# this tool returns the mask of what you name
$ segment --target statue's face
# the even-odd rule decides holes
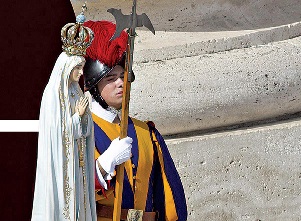
[[[80,63],[73,68],[70,75],[69,80],[71,82],[79,82],[80,77],[83,75],[83,68],[85,64],[85,61],[84,61]]]
[[[97,85],[100,94],[109,106],[113,107],[116,109],[120,109],[122,104],[123,88],[123,84],[124,70],[121,66],[117,65],[111,70],[109,74],[100,81]]]

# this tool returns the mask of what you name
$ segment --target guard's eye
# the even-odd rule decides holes
[[[108,81],[115,81],[117,79],[116,76],[109,76],[105,79]]]

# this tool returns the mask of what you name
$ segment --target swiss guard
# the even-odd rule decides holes
[[[124,174],[122,178],[123,187],[121,205],[120,220],[126,220],[130,213],[141,211],[141,219],[134,220],[150,221],[154,220],[165,221],[187,221],[187,207],[183,187],[179,176],[164,140],[156,128],[153,122],[144,122],[128,116],[127,136],[120,140],[120,135],[122,116],[121,112],[123,95],[125,91],[124,80],[126,53],[129,35],[123,30],[118,37],[112,40],[116,27],[114,23],[107,21],[88,21],[83,24],[93,30],[95,36],[94,41],[87,50],[86,62],[84,69],[85,90],[89,91],[92,96],[91,110],[94,123],[96,176],[95,181],[98,221],[114,220],[114,208],[116,199],[116,182],[118,175],[116,171],[120,164],[124,164]],[[134,81],[134,75],[131,71],[131,81]]]

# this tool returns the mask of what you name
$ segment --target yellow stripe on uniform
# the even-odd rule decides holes
[[[132,120],[134,124],[137,136],[138,142],[139,151],[138,166],[136,176],[137,180],[136,181],[136,189],[134,197],[134,205],[135,209],[144,210],[146,205],[148,189],[149,187],[149,180],[153,164],[153,146],[150,137],[149,129],[147,124],[141,121],[132,118]]]

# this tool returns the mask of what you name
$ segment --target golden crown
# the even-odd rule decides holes
[[[84,23],[86,18],[83,12],[87,10],[86,3],[82,6],[82,11],[76,18],[76,23],[69,23],[64,26],[61,30],[61,39],[63,43],[62,49],[66,52],[69,56],[74,55],[82,56],[86,54],[86,50],[91,44],[94,38],[94,33],[90,28],[83,26],[83,22]]]

